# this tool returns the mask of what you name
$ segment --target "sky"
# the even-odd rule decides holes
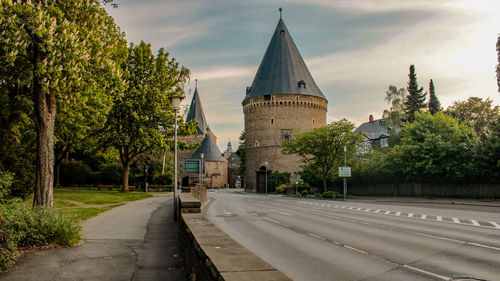
[[[191,81],[185,88],[187,96],[183,103],[185,111],[191,100],[195,85],[194,80],[198,78],[198,89],[208,123],[218,140],[219,149],[225,151],[229,139],[237,149],[239,136],[244,127],[244,119],[242,107],[246,87],[251,84],[279,19],[278,8],[283,7],[283,20],[317,84],[328,100],[327,123],[346,118],[357,126],[368,121],[369,114],[380,119],[383,110],[389,108],[384,99],[388,86],[406,87],[410,65],[415,65],[419,85],[426,91],[432,78],[438,98],[445,109],[455,101],[464,100],[471,96],[492,99],[495,105],[500,105],[500,94],[497,90],[495,74],[497,55],[495,48],[500,28],[500,1],[496,0],[376,0],[243,0],[163,0],[117,0],[118,8],[107,8],[130,42],[150,42],[155,52],[162,46],[181,64],[191,70]]]

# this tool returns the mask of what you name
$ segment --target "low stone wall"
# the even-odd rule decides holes
[[[258,280],[281,281],[291,281],[291,279],[236,242],[212,223],[202,213],[186,213],[181,211],[180,227],[179,231],[184,267],[190,281],[253,281]],[[182,209],[182,200],[193,198],[190,194],[186,194],[186,196],[180,196],[181,204]]]
[[[438,197],[473,198],[500,198],[500,184],[443,184],[437,185],[413,183],[406,183],[402,184],[354,184],[348,187],[348,194],[354,195],[371,196],[423,196]]]
[[[190,192],[193,197],[199,200],[200,200],[202,206],[206,203],[208,199],[206,193],[207,185],[203,184],[196,184],[196,186],[191,188]]]

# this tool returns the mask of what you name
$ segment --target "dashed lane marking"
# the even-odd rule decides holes
[[[482,227],[500,229],[500,223],[492,221],[479,221],[475,219],[468,219],[451,217],[435,216],[425,214],[405,213],[399,211],[383,210],[366,209],[364,208],[351,206],[341,205],[334,205],[333,208],[338,208],[359,211],[370,212],[382,214],[387,215],[401,216],[411,218],[433,221],[453,223],[457,224],[473,226],[478,227]],[[313,205],[331,207],[331,205],[325,204],[320,205],[317,203]],[[299,201],[299,203],[312,205],[314,203],[307,202],[303,202]]]

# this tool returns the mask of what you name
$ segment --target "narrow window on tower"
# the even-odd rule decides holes
[[[313,126],[315,124],[315,120],[313,118],[312,122]]]
[[[274,118],[271,118],[270,121],[271,124],[274,124]]]
[[[273,101],[275,101],[275,97],[273,96],[271,96],[271,101],[275,102]]]
[[[297,95],[296,97],[296,101],[298,102],[299,101],[299,97]]]
[[[259,147],[259,142],[257,141],[255,141],[255,147]]]

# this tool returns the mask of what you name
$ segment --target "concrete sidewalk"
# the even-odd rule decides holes
[[[82,223],[84,243],[78,247],[53,249],[38,251],[28,254],[20,260],[10,272],[0,275],[0,281],[21,280],[97,280],[101,281],[112,280],[185,280],[180,255],[180,247],[178,237],[178,224],[173,222],[173,216],[172,195],[165,194],[142,200],[131,202],[125,205],[114,208]]]

